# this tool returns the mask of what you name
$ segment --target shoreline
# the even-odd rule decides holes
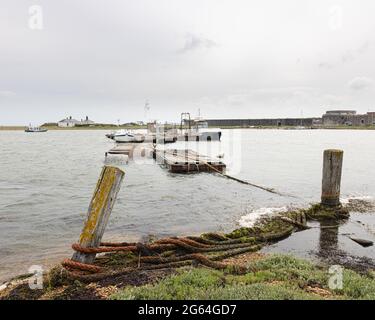
[[[86,284],[76,280],[71,283],[57,284],[50,280],[44,284],[43,289],[29,289],[30,275],[21,275],[15,278],[6,286],[0,286],[0,300],[112,300],[175,300],[217,299],[236,300],[280,300],[321,299],[326,300],[375,299],[375,274],[373,270],[363,274],[342,267],[344,285],[342,289],[329,288],[329,266],[312,262],[306,259],[297,258],[291,255],[271,254],[263,254],[255,252],[243,254],[224,260],[225,263],[245,267],[247,272],[238,274],[229,269],[225,270],[217,270],[200,266],[191,266],[153,270],[147,273],[135,270],[133,274],[103,281]]]
[[[297,130],[295,131],[306,130],[369,130],[367,131],[375,130],[375,126],[343,126],[321,127],[301,128],[293,126],[260,126],[252,127],[230,126],[222,126],[218,128],[223,130],[236,129],[259,130]],[[132,130],[147,129],[147,125],[141,126],[134,126],[126,125],[122,126],[110,125],[105,125],[101,126],[77,127],[72,127],[66,128],[55,126],[41,126],[50,131],[70,131],[93,130],[110,130],[114,131],[122,129]],[[4,126],[0,126],[0,131],[24,131],[28,126]],[[214,128],[213,126],[208,128]]]
[[[115,126],[103,126],[81,127],[72,127],[66,128],[55,126],[40,126],[50,131],[66,131],[93,130],[113,130],[113,131],[121,129],[147,129],[147,126],[117,126],[113,125]],[[0,131],[24,131],[27,127],[28,126],[0,126]]]
[[[340,265],[348,283],[341,291],[329,288],[329,264],[324,262],[318,263],[290,255],[259,252],[261,248],[285,239],[294,233],[310,229],[308,221],[332,221],[335,225],[347,222],[349,210],[341,206],[334,208],[317,204],[305,209],[298,209],[259,219],[252,227],[243,227],[226,234],[216,233],[203,234],[199,237],[191,237],[156,239],[139,247],[136,251],[110,252],[96,258],[94,265],[104,271],[92,274],[67,267],[64,262],[50,269],[44,277],[44,287],[40,290],[31,290],[28,286],[30,275],[21,275],[0,286],[0,300],[17,299],[117,299],[121,300],[136,299],[153,299],[161,297],[166,300],[175,299],[199,299],[203,293],[209,299],[228,296],[227,300],[234,299],[301,299],[375,299],[375,269],[372,265],[362,269],[360,265]],[[187,261],[181,260],[181,252],[176,256],[168,250],[159,254],[160,262],[140,262],[137,250],[156,250],[151,248],[170,241],[174,242],[185,239],[190,248]],[[202,248],[217,246],[219,250],[205,252]],[[150,253],[144,252],[142,256],[151,260]],[[158,259],[153,256],[152,260]]]

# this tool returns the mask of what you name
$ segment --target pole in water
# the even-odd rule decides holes
[[[87,217],[82,231],[80,236],[79,243],[81,247],[90,248],[94,248],[99,246],[112,210],[125,173],[118,168],[110,166],[104,166],[98,181],[88,209]],[[94,261],[96,254],[87,254],[79,252],[75,252],[72,258],[72,260],[82,263],[90,264]]]
[[[329,149],[324,151],[323,160],[323,170],[322,185],[321,204],[324,205],[334,207],[340,205],[340,190],[342,170],[343,156],[344,151],[340,150]]]

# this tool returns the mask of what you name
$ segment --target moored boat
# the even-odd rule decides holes
[[[34,133],[46,132],[49,131],[45,128],[39,127],[33,127],[30,125],[26,130],[25,128],[25,132]]]
[[[135,134],[128,131],[120,130],[120,132],[116,132],[113,136],[113,140],[114,140],[118,143],[139,143],[144,142],[145,138],[146,137],[142,134]]]
[[[191,120],[190,113],[181,113],[180,135],[178,137],[178,141],[220,141],[222,133],[220,129],[216,128],[209,128],[207,121],[200,117],[194,118],[196,119]],[[188,125],[188,129],[183,130],[183,125]]]

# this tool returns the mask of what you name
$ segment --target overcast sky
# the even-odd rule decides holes
[[[54,122],[70,115],[79,120],[87,115],[97,122],[123,122],[154,119],[162,121],[178,121],[180,112],[188,111],[197,116],[199,107],[203,117],[210,118],[244,118],[279,117],[320,116],[326,109],[355,109],[362,113],[375,109],[375,0],[353,0],[304,0],[131,0],[0,0],[0,124],[39,124],[49,121]],[[149,100],[150,110],[145,112],[145,100]]]

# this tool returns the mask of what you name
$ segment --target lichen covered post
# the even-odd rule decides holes
[[[80,246],[87,248],[99,246],[112,210],[125,173],[118,168],[110,166],[104,166],[98,181],[88,209],[88,213],[79,241]],[[91,254],[87,254],[79,252],[75,252],[72,258],[72,260],[83,263],[87,263],[89,264],[93,262],[95,258],[95,253]]]
[[[330,150],[325,150],[323,158],[323,170],[322,185],[321,204],[324,205],[334,207],[340,205],[340,190],[342,170],[343,156],[343,150]]]

